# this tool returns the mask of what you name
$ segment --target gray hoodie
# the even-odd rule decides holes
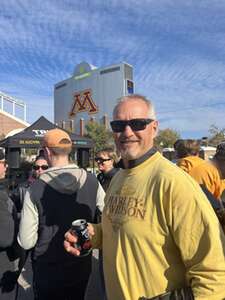
[[[76,191],[79,199],[79,195],[84,188],[86,189],[86,195],[91,198],[95,197],[96,205],[101,212],[104,206],[104,201],[105,193],[101,185],[96,181],[95,183],[94,175],[88,173],[83,169],[78,168],[78,165],[72,164],[61,168],[55,167],[50,168],[43,173],[38,180],[36,180],[32,186],[28,190],[25,195],[24,204],[21,214],[21,219],[19,232],[18,237],[18,241],[21,246],[25,249],[29,249],[34,247],[37,242],[38,238],[39,222],[40,218],[37,204],[36,199],[41,198],[43,194],[38,196],[33,196],[40,192],[36,190],[38,190],[41,182],[46,186],[50,186],[54,190],[62,194],[62,199],[64,195],[73,195]],[[93,187],[93,181],[97,186],[97,192],[94,192]]]

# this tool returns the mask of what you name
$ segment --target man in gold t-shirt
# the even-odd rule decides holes
[[[187,174],[163,157],[154,148],[153,142],[157,132],[158,124],[152,103],[140,95],[131,95],[122,98],[115,108],[111,124],[117,149],[122,158],[123,168],[113,178],[106,195],[102,219],[102,223],[97,225],[89,224],[89,234],[92,240],[93,248],[102,248],[105,280],[108,300],[127,300],[150,299],[182,288],[190,287],[192,291],[185,299],[192,299],[192,292],[196,300],[220,300],[225,299],[225,237],[212,208],[206,199],[198,184]],[[64,248],[71,254],[78,256],[80,251],[73,246],[78,239],[68,231],[65,235]]]

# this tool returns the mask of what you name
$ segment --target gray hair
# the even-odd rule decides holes
[[[120,98],[119,98],[117,103],[115,107],[114,106],[113,115],[114,117],[117,112],[119,105],[126,101],[139,100],[143,102],[147,105],[148,109],[148,117],[151,119],[156,120],[156,115],[155,111],[154,106],[151,101],[144,96],[139,94],[134,94],[130,95],[124,96]]]

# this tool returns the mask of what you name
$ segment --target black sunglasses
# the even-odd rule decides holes
[[[151,122],[155,120],[150,119],[138,118],[139,119],[123,120],[115,120],[110,122],[111,127],[113,132],[123,132],[128,125],[130,126],[133,131],[140,131],[145,129],[147,125],[151,123]]]
[[[35,171],[39,170],[41,168],[43,170],[47,170],[48,169],[48,165],[44,165],[38,166],[40,165],[34,165],[33,168]]]
[[[105,159],[104,159],[100,157],[96,157],[95,160],[97,163],[105,163],[103,162],[111,160],[111,158]]]

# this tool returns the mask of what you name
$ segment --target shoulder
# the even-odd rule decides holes
[[[193,171],[194,173],[205,174],[209,174],[207,175],[212,176],[220,178],[219,172],[217,168],[212,164],[210,162],[206,161],[203,160],[202,164],[199,165],[194,168]]]
[[[5,189],[1,189],[0,192],[0,201],[6,201],[8,199],[8,195]]]
[[[3,203],[4,206],[5,204],[9,207],[12,208],[10,207],[14,206],[14,204],[11,198],[10,198],[8,193],[7,190],[1,190],[0,193],[0,202]]]
[[[156,197],[159,197],[162,204],[166,209],[167,212],[170,212],[175,215],[183,215],[187,214],[191,215],[191,212],[196,213],[198,210],[199,216],[202,215],[204,220],[207,213],[212,219],[215,215],[208,200],[197,181],[194,179],[187,173],[175,165],[174,165],[165,159],[162,159],[159,164],[158,172],[156,172],[154,185],[155,193]]]
[[[33,202],[34,200],[35,199],[39,199],[44,192],[45,189],[47,185],[43,180],[39,179],[36,180],[27,188],[26,193],[27,197],[29,197]]]
[[[191,194],[198,193],[203,194],[200,188],[198,183],[187,173],[176,165],[165,158],[161,156],[154,164],[149,172],[149,182],[152,186],[152,183],[156,189],[161,190],[159,189],[166,191],[172,195],[174,193],[179,194],[181,198],[185,197]]]
[[[5,192],[1,190],[0,193],[0,211],[2,212],[6,210],[8,211],[8,204],[7,204],[9,199],[6,193],[7,192]]]
[[[180,177],[182,178],[187,177],[187,174],[180,168],[178,166],[167,159],[160,154],[156,157],[158,158],[154,160],[151,166],[151,168],[149,168],[149,171],[159,178],[165,178],[169,180],[172,180],[176,178],[176,179]]]
[[[219,172],[217,168],[215,167],[217,166],[215,166],[211,163],[208,161],[206,161],[205,164],[206,165],[208,170],[213,173],[219,176]]]
[[[3,184],[1,181],[0,186],[0,193],[1,197],[6,197],[8,195],[8,191],[4,182]]]
[[[114,168],[112,169],[112,173],[113,177],[116,173],[119,173],[117,172],[121,169],[119,168]]]
[[[98,178],[93,174],[89,172],[87,172],[87,178],[86,182],[88,183],[92,182],[93,183],[98,184]]]
[[[47,185],[46,184],[43,180],[39,179],[36,180],[30,185],[29,190],[33,191],[34,190],[42,188],[45,188],[43,187]]]

